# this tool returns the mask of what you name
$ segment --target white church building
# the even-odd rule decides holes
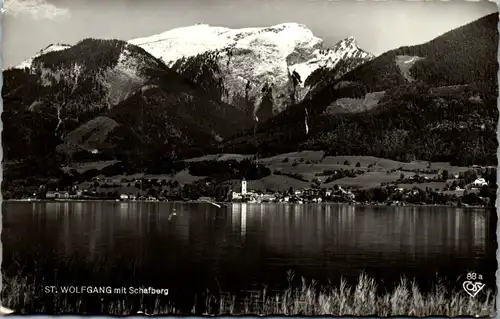
[[[246,196],[252,195],[253,193],[248,191],[247,181],[244,179],[242,179],[241,184],[240,192],[234,191],[232,193],[232,199],[235,200],[241,199]]]

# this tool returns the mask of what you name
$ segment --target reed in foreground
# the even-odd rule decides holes
[[[202,306],[194,306],[189,313],[182,312],[172,304],[156,299],[153,305],[136,307],[131,305],[127,299],[104,302],[99,306],[100,310],[91,310],[86,306],[87,300],[81,297],[77,300],[69,300],[66,295],[54,294],[49,301],[53,304],[48,305],[45,297],[44,304],[39,304],[41,288],[18,278],[3,278],[2,305],[13,309],[18,313],[76,313],[80,314],[93,313],[114,315],[145,314],[157,315],[164,314],[194,314],[217,315],[225,314],[242,315],[326,315],[343,316],[347,315],[360,316],[372,315],[383,316],[468,316],[495,317],[495,295],[490,289],[473,298],[464,291],[449,291],[442,285],[436,284],[430,293],[422,293],[416,283],[402,278],[400,283],[391,291],[384,293],[377,293],[377,286],[375,280],[363,274],[359,278],[356,285],[350,287],[345,280],[341,280],[340,285],[326,288],[319,288],[314,281],[308,283],[302,277],[302,285],[289,288],[281,292],[269,293],[265,290],[246,298],[242,299],[230,294],[220,294],[207,297]]]

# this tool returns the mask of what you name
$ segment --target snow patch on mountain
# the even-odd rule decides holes
[[[129,43],[139,46],[171,67],[182,74],[190,60],[202,56],[215,62],[218,70],[212,70],[219,79],[223,88],[222,98],[224,102],[233,104],[244,99],[249,99],[256,109],[262,101],[263,91],[266,85],[272,86],[273,111],[280,111],[293,102],[297,102],[296,98],[305,96],[304,82],[313,71],[320,67],[333,68],[342,58],[357,57],[371,59],[372,55],[359,49],[353,37],[340,42],[330,49],[324,47],[323,40],[317,37],[305,25],[294,23],[284,23],[265,28],[253,28],[233,29],[202,24],[174,29],[152,36],[130,40]],[[195,83],[202,78],[202,73],[207,71],[200,66],[198,74],[189,74]],[[293,84],[292,77],[294,70],[301,79]]]
[[[70,45],[62,44],[52,44],[37,52],[37,54],[36,55],[32,57],[27,59],[14,67],[14,68],[19,69],[30,68],[34,59],[37,57],[47,53],[57,51],[61,51],[67,49],[71,47]]]

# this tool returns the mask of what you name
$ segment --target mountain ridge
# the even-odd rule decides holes
[[[206,24],[199,24],[172,29],[155,35],[129,40],[128,43],[139,46],[180,74],[201,87],[214,98],[228,104],[236,105],[250,117],[258,121],[262,121],[313,94],[322,84],[322,75],[326,74],[331,78],[337,78],[359,65],[371,60],[375,56],[359,48],[354,36],[343,39],[331,47],[326,47],[322,39],[315,36],[305,25],[291,22],[267,27],[258,27],[234,29]],[[31,58],[19,64],[14,68],[29,68],[38,57],[50,52],[67,49],[72,46],[54,44],[47,47]]]
[[[67,44],[58,43],[54,43],[48,45],[44,48],[39,51],[33,56],[29,58],[14,66],[12,67],[18,69],[30,68],[32,63],[35,58],[47,53],[55,51],[59,51],[67,49],[71,47],[71,45]]]

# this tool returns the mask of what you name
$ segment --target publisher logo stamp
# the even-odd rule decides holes
[[[481,282],[482,278],[481,274],[477,274],[472,272],[467,274],[467,280],[463,282],[462,287],[463,285],[463,289],[472,297],[475,297],[485,286],[485,284]]]

